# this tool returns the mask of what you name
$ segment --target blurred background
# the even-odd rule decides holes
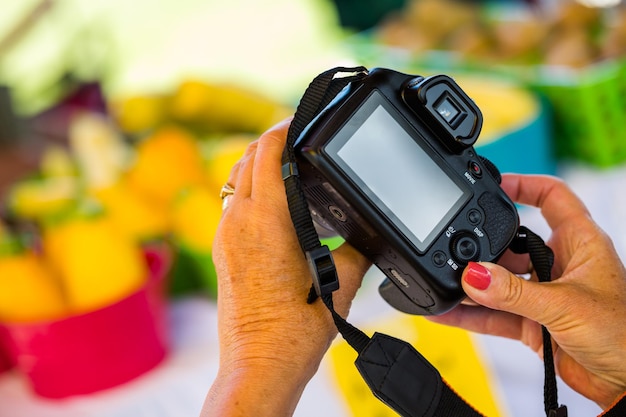
[[[0,416],[196,416],[217,370],[216,315],[216,279],[211,259],[212,241],[221,212],[220,189],[248,143],[273,124],[292,114],[304,89],[315,75],[338,64],[386,67],[414,74],[451,74],[480,107],[486,121],[476,149],[504,171],[560,175],[579,193],[600,225],[611,235],[622,258],[626,257],[626,198],[618,191],[626,176],[626,7],[618,0],[471,1],[467,0],[229,0],[135,0],[26,0],[5,2],[0,18]],[[517,343],[446,328],[393,311],[376,293],[383,274],[372,269],[355,302],[350,319],[369,332],[379,330],[411,341],[461,394],[488,416],[542,415],[543,371],[539,358]],[[338,339],[302,398],[296,416],[394,416],[372,397],[353,369],[354,354]],[[571,417],[597,415],[599,408],[560,384],[561,401],[569,405]],[[547,238],[549,231],[536,209],[520,208],[522,222]]]

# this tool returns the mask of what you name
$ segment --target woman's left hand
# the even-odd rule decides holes
[[[229,197],[217,232],[213,255],[218,277],[218,325],[220,352],[220,371],[205,404],[204,415],[246,415],[267,416],[291,415],[305,385],[315,373],[324,354],[337,333],[329,312],[320,300],[310,305],[306,301],[312,282],[307,262],[298,242],[287,205],[286,194],[281,172],[281,158],[290,121],[285,121],[266,132],[248,148],[244,156],[232,169],[229,183],[236,191]],[[343,316],[347,315],[351,303],[371,263],[350,246],[345,244],[332,252],[342,287],[334,293],[335,308]],[[229,398],[228,404],[223,404],[223,398]],[[257,402],[265,396],[263,404]]]

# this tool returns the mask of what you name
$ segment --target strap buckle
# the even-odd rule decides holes
[[[313,279],[313,285],[318,296],[330,294],[339,288],[339,282],[334,261],[328,246],[325,245],[305,252],[306,257]]]
[[[295,176],[299,176],[299,173],[297,164],[293,162],[290,161],[282,165],[281,169],[282,177],[283,181],[285,181],[291,177]]]

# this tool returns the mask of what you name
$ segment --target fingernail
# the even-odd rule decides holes
[[[463,278],[468,285],[479,290],[486,290],[489,286],[491,282],[491,275],[489,270],[482,265],[478,263],[474,262],[469,262],[467,267]]]

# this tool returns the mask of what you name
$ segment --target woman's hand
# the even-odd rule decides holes
[[[508,270],[520,274],[529,273],[529,257],[508,254],[499,262],[503,266],[487,263],[471,263],[464,271],[463,286],[468,296],[480,306],[462,305],[440,317],[430,317],[433,321],[458,326],[473,331],[507,337],[520,340],[541,355],[542,351],[542,337],[539,323],[545,325],[551,333],[554,343],[555,368],[562,379],[576,391],[596,402],[603,408],[609,405],[626,390],[626,287],[626,272],[609,238],[593,221],[584,205],[560,179],[544,176],[505,175],[501,186],[514,201],[540,208],[552,231],[548,244],[556,254],[552,283],[537,283],[536,278],[526,281]]]
[[[216,237],[213,255],[218,277],[218,327],[220,351],[220,370],[206,401],[203,415],[237,415],[274,416],[291,415],[307,382],[315,373],[323,356],[337,332],[329,312],[320,300],[310,305],[306,301],[312,282],[307,262],[298,242],[288,209],[285,189],[281,174],[281,158],[290,121],[285,121],[265,133],[248,148],[244,156],[233,168],[228,182],[236,190],[228,199]],[[333,294],[336,311],[345,316],[370,263],[347,244],[332,252],[342,287]]]

